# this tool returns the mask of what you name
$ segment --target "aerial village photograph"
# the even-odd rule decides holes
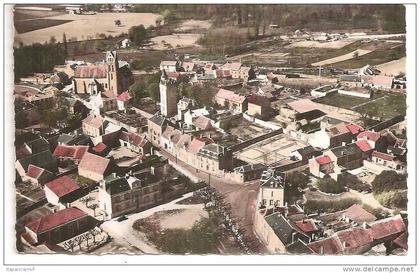
[[[319,256],[405,256],[416,248],[413,234],[409,234],[408,193],[414,173],[407,168],[407,147],[414,144],[407,136],[407,77],[406,28],[406,6],[398,4],[142,4],[18,4],[12,5],[13,67],[4,67],[12,73],[13,88],[4,91],[13,103],[13,150],[14,173],[3,182],[14,186],[14,196],[6,196],[5,201],[15,207],[14,250],[22,259],[31,254],[60,254],[77,256],[134,255],[235,255]]]

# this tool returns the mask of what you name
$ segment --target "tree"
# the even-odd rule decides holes
[[[93,239],[93,243],[95,244],[96,242],[96,235],[100,234],[99,233],[95,228],[90,230],[89,231],[89,232],[91,235]]]
[[[94,200],[94,198],[90,196],[88,196],[81,198],[80,201],[84,202],[86,207],[88,207],[88,203]]]
[[[92,204],[88,207],[94,211],[94,215],[96,218],[96,209],[100,206],[96,203],[94,203]]]
[[[406,175],[402,174],[399,174],[394,171],[383,171],[378,175],[376,176],[372,183],[372,189],[374,193],[379,193],[391,191],[396,190],[402,190],[407,189],[407,179]]]
[[[77,244],[75,240],[71,239],[67,240],[64,244],[64,247],[67,249],[71,250],[72,253],[74,250],[74,248]]]
[[[147,32],[145,27],[142,24],[138,26],[134,26],[129,29],[128,35],[130,40],[135,44],[139,45],[144,42],[144,41],[147,37]]]
[[[359,56],[359,52],[357,51],[356,50],[353,54],[353,58],[357,59]]]
[[[309,177],[304,174],[300,172],[293,172],[285,177],[285,183],[284,190],[285,202],[292,203],[296,201],[302,197],[302,194],[301,190],[306,188],[309,182],[310,182]]]
[[[81,235],[74,238],[75,243],[79,246],[79,250],[82,250],[82,247],[81,246],[84,240],[83,236]]]
[[[114,21],[115,25],[119,27],[121,26],[121,20],[118,19]]]
[[[149,95],[153,100],[158,101],[160,100],[160,92],[159,83],[155,82],[151,82],[153,83],[148,84],[147,90],[148,90]]]
[[[50,39],[50,44],[55,44],[56,43],[56,39],[55,36],[51,36]]]
[[[318,179],[318,181],[316,183],[316,187],[321,191],[327,193],[334,193],[336,194],[345,191],[345,187],[343,183],[340,181],[336,181],[333,179],[329,177],[323,177],[325,178]]]

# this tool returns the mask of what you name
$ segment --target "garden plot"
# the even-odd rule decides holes
[[[188,47],[195,46],[199,47],[199,45],[195,43],[200,37],[202,35],[198,34],[174,34],[170,35],[158,36],[151,39],[151,42],[154,44],[150,47],[156,50],[166,50],[172,48]]]

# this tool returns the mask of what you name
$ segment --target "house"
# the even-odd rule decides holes
[[[98,137],[104,134],[105,132],[105,128],[108,123],[102,116],[98,115],[89,115],[89,116],[85,118],[82,122],[82,129],[83,133],[89,136],[94,137]]]
[[[174,144],[176,144],[179,140],[182,134],[183,133],[179,130],[171,126],[167,126],[164,132],[162,133],[161,138],[161,146],[172,154],[174,153],[173,147],[174,149]]]
[[[163,199],[163,195],[161,194],[162,186],[162,180],[149,172],[146,172],[136,176],[128,175],[124,177],[120,177],[113,173],[101,180],[98,194],[99,208],[106,213],[106,218],[109,219],[132,212],[144,209],[160,203]]]
[[[195,126],[194,123],[196,120],[202,116],[206,117],[210,117],[217,112],[212,108],[204,107],[202,108],[201,108],[190,110],[190,109],[185,112],[184,115],[184,126],[187,126],[188,128],[192,128],[190,127]]]
[[[219,89],[219,90],[215,96],[215,102],[219,105],[223,107],[226,107],[235,112],[237,112],[241,113],[247,110],[247,100],[245,96],[240,95],[236,94],[232,91],[227,90],[223,89]]]
[[[50,149],[50,144],[44,137],[40,136],[33,140],[25,142],[25,143],[22,145],[26,147],[27,151],[29,151],[30,154],[36,154]]]
[[[363,132],[363,128],[355,124],[342,122],[344,123],[339,123],[326,128],[322,128],[318,131],[314,133],[310,134],[309,142],[312,146],[324,149],[336,147],[344,144],[351,143],[362,130]]]
[[[159,114],[156,114],[149,119],[148,120],[148,133],[147,137],[150,142],[154,145],[161,147],[161,135],[168,125],[168,120],[163,116]]]
[[[56,244],[62,242],[92,229],[98,225],[98,221],[86,213],[77,208],[71,207],[59,211],[39,218],[25,225],[26,234],[25,238],[29,238],[31,242],[35,245],[45,242]]]
[[[237,167],[233,169],[234,173],[238,176],[238,181],[242,182],[246,182],[258,179],[260,179],[262,174],[268,168],[264,165],[259,163],[255,164],[250,164]]]
[[[67,176],[61,176],[49,182],[44,185],[44,189],[45,195],[49,203],[63,208],[67,207],[69,203],[77,199],[77,194],[80,188],[79,185]]]
[[[75,163],[76,164],[78,164],[84,155],[88,150],[90,146],[74,146],[62,144],[58,144],[60,145],[57,145],[53,153],[54,156],[58,158],[59,161],[65,161],[69,160]]]
[[[405,169],[405,165],[394,156],[386,153],[384,153],[377,151],[373,151],[371,161],[376,164],[379,165],[386,167],[393,170],[400,171]]]
[[[364,87],[365,86],[381,89],[381,88],[386,89],[390,89],[393,87],[394,77],[390,76],[382,75],[372,75],[374,76],[366,75],[362,75],[361,77],[361,81]]]
[[[270,253],[287,253],[289,247],[300,241],[306,244],[310,241],[310,237],[301,231],[299,227],[285,215],[277,211],[272,212],[271,214],[265,210],[257,211],[255,227],[255,231],[260,239],[264,244]]]
[[[26,176],[30,165],[45,169],[53,173],[57,172],[57,160],[52,154],[50,150],[46,150],[39,153],[29,155],[25,157],[19,159],[15,162],[15,166],[16,170],[23,180]]]
[[[286,103],[286,105],[280,108],[280,115],[285,118],[289,119],[291,121],[295,121],[299,120],[304,119],[310,120],[318,118],[326,114],[320,110],[317,104],[312,101],[308,99],[301,99],[290,102]]]
[[[311,236],[319,231],[319,230],[314,220],[312,219],[301,219],[303,220],[294,221],[294,223],[300,230],[302,232],[307,235],[313,237]]]
[[[365,76],[363,75],[371,76],[380,75],[381,73],[381,71],[375,67],[371,66],[368,63],[367,65],[359,69],[358,74],[360,76]]]
[[[271,101],[275,100],[278,95],[280,95],[280,89],[273,87],[275,86],[269,85],[263,85],[258,88],[257,94],[265,97]]]
[[[327,155],[322,155],[324,156],[319,156],[315,158],[310,159],[309,161],[309,165],[310,173],[315,176],[318,177],[324,177],[325,175],[329,175],[333,173],[335,168],[333,160]]]
[[[106,143],[100,142],[92,148],[92,153],[93,153],[100,156],[105,156],[109,153],[110,149],[110,147],[105,144]]]
[[[309,145],[302,148],[300,148],[290,153],[290,157],[297,160],[305,162],[303,163],[306,164],[307,164],[309,159],[319,155],[320,153],[321,152],[310,145]]]
[[[233,62],[235,63],[226,63],[220,67],[224,70],[229,70],[232,77],[232,78],[237,79],[243,78],[240,76],[242,75],[243,77],[244,70],[242,74],[241,71],[242,64],[238,62]]]
[[[137,133],[141,134],[147,132],[147,128],[148,124],[147,118],[143,115],[132,110],[128,110],[123,112],[112,111],[105,113],[105,120],[111,124],[123,128],[129,132]]]
[[[161,61],[160,65],[160,69],[161,71],[164,70],[166,72],[176,72],[178,70],[179,62],[177,61]]]
[[[189,110],[192,110],[197,108],[197,104],[195,100],[190,98],[184,97],[180,99],[177,104],[177,108],[178,116],[177,115],[178,120],[184,120],[184,113]]]
[[[380,244],[386,243],[390,243],[403,234],[406,230],[406,226],[400,214],[395,216],[390,217],[367,224],[366,223],[361,227],[354,227],[336,232],[332,236],[310,243],[306,245],[315,252],[313,253],[324,255],[336,255],[340,254],[353,255],[357,255],[365,253]]]
[[[195,126],[197,130],[210,130],[212,127],[213,129],[212,123],[213,121],[207,117],[203,116],[200,116],[193,121],[193,125]]]
[[[270,115],[271,111],[270,102],[266,97],[257,95],[252,95],[247,98],[248,102],[248,106],[247,113],[252,116],[258,116],[256,117],[266,118]]]
[[[273,169],[270,168],[263,171],[260,180],[260,184],[258,196],[257,201],[258,206],[266,208],[278,207],[284,206],[284,182],[281,176],[277,175]]]
[[[92,144],[90,137],[84,134],[79,134],[81,133],[75,134],[68,134],[62,133],[64,134],[60,134],[57,139],[57,144],[60,145],[74,145],[91,146]]]
[[[130,47],[132,42],[131,41],[130,39],[126,38],[124,39],[120,42],[121,49],[122,48],[128,48]]]
[[[87,151],[79,163],[78,168],[78,173],[79,175],[94,181],[99,181],[101,180],[112,171],[111,160],[88,152]]]
[[[324,154],[328,156],[335,164],[337,166],[347,169],[353,169],[361,167],[363,164],[363,160],[368,159],[369,155],[361,150],[356,143],[350,143],[350,144],[339,146],[326,151]]]
[[[25,178],[23,178],[23,181],[29,181],[34,184],[37,185],[42,185],[51,180],[54,178],[54,174],[46,169],[35,166],[36,165],[29,164],[26,174]]]
[[[134,133],[126,132],[122,130],[119,136],[119,140],[122,147],[127,147],[133,151],[138,153],[141,155],[146,155],[151,153],[152,145],[146,138],[147,137]]]
[[[118,110],[122,111],[126,109],[131,102],[132,101],[132,97],[130,95],[128,91],[125,91],[118,95],[116,99],[117,99],[117,106]]]
[[[241,66],[239,70],[239,78],[245,80],[243,81],[247,81],[251,79],[255,78],[255,74],[252,68],[250,67]]]
[[[380,133],[372,131],[363,131],[357,135],[357,140],[359,141],[364,140],[368,142],[371,147],[373,147],[373,149],[380,151],[385,151],[387,146],[387,142],[385,137],[380,134]]]
[[[310,92],[313,97],[317,98],[324,97],[331,94],[336,93],[337,93],[337,89],[330,85],[323,85],[325,86],[321,86],[314,89]]]
[[[181,67],[182,68],[184,72],[191,72],[195,70],[196,68],[196,67],[195,63],[191,62],[184,62],[186,61],[182,62]]]

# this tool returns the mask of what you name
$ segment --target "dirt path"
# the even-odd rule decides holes
[[[359,54],[357,55],[360,56],[367,54],[371,52],[370,50],[358,49],[357,50],[334,58],[333,58],[310,64],[313,66],[322,66],[339,62],[347,60],[352,59],[355,57],[355,54]]]
[[[393,75],[395,76],[401,73],[406,73],[406,57],[403,57],[403,58],[396,60],[391,61],[383,64],[377,65],[377,68],[383,73],[389,75]]]

